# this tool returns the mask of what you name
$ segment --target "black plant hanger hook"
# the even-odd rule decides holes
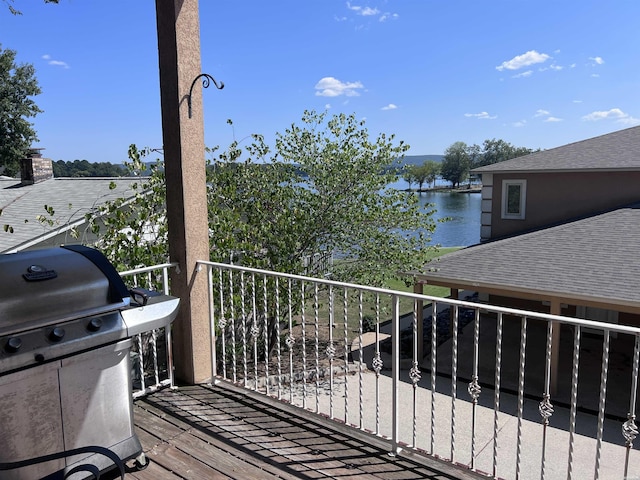
[[[211,82],[213,82],[216,88],[220,90],[224,88],[224,83],[216,81],[212,76],[206,73],[202,73],[195,78],[192,83],[190,89],[188,97],[187,95],[188,113],[188,117],[191,118],[192,116],[192,95],[193,89],[198,79],[202,78],[202,84],[203,88],[208,88]]]

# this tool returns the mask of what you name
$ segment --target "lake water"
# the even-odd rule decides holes
[[[479,243],[480,239],[481,211],[481,193],[457,193],[438,191],[406,194],[410,195],[418,195],[420,201],[424,208],[436,209],[436,213],[432,217],[436,222],[436,229],[432,237],[432,244],[439,244],[444,247],[459,246],[467,246]],[[402,179],[390,185],[394,188],[403,190],[409,188],[408,183]],[[436,221],[447,217],[451,219],[443,223]],[[430,208],[429,204],[434,204]],[[411,187],[416,188],[415,184]]]

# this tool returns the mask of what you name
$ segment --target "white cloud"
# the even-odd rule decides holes
[[[396,104],[390,103],[389,105],[382,107],[382,110],[393,110],[398,108]]]
[[[42,59],[46,60],[49,65],[56,66],[60,66],[66,69],[67,69],[71,68],[69,66],[66,62],[58,60],[54,60],[50,55],[46,54],[42,55]]]
[[[343,82],[333,77],[323,77],[315,86],[316,91],[315,96],[334,97],[344,95],[349,97],[354,96],[360,96],[358,89],[363,89],[364,87],[362,83],[358,81],[356,82]]]
[[[614,120],[618,123],[633,125],[640,124],[640,119],[637,119],[624,112],[618,108],[614,108],[607,111],[595,111],[589,114],[582,117],[583,120],[588,121],[596,121],[610,119]]]
[[[335,21],[340,22],[342,22],[347,21],[347,17],[343,16],[342,17],[338,17],[336,14],[334,17]]]
[[[526,120],[522,120],[517,122],[516,122],[512,125],[515,127],[522,127],[526,126]]]
[[[400,16],[396,13],[390,13],[386,12],[380,16],[379,19],[380,22],[384,22],[388,20],[397,20],[399,17]]]
[[[505,61],[500,65],[495,68],[500,71],[507,70],[515,70],[535,64],[539,63],[543,63],[551,57],[549,55],[535,51],[536,50],[532,50],[520,55],[519,55],[511,59],[512,60]]]
[[[551,116],[544,120],[546,122],[559,122],[563,121],[563,119]]]
[[[597,56],[595,57],[589,57],[589,61],[590,60],[593,62],[592,65],[601,65],[605,63],[602,57]]]
[[[593,78],[598,78],[601,76],[598,74],[591,74],[590,76]]]
[[[513,75],[512,78],[523,78],[530,77],[533,73],[532,69],[519,74]]]
[[[549,115],[550,113],[549,111],[542,109],[538,109],[535,114],[534,117],[537,117]]]
[[[573,100],[573,103],[579,104],[583,102],[584,101],[580,100],[576,99],[577,100]]]
[[[496,116],[492,116],[487,113],[488,112],[482,112],[474,114],[470,113],[465,113],[464,116],[469,118],[486,119],[495,119],[498,117]]]
[[[347,2],[347,8],[355,12],[359,15],[366,16],[372,16],[376,15],[381,12],[376,8],[365,7],[361,6],[353,5],[352,6],[350,2]]]
[[[328,110],[332,108],[331,104],[327,103],[326,105],[325,103],[325,109]]]

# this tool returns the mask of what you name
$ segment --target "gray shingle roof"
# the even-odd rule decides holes
[[[526,172],[549,171],[573,171],[580,170],[584,171],[613,170],[640,170],[640,126],[638,126],[577,142],[498,163],[477,168],[474,172],[481,173]]]
[[[533,292],[537,294],[621,305],[630,305],[635,309],[640,309],[640,233],[640,203],[584,219],[502,240],[473,246],[444,256],[429,265],[432,270],[418,276],[430,281],[461,285],[465,288],[480,287],[501,289],[517,292]]]
[[[32,185],[20,186],[20,180],[4,178],[0,178],[0,208],[3,212],[0,216],[0,253],[6,253],[27,247],[50,236],[53,230],[67,231],[74,223],[83,221],[85,214],[107,201],[122,197],[128,198],[133,196],[132,184],[141,182],[141,178],[54,178]],[[55,226],[44,226],[35,218],[39,215],[46,215],[45,205],[51,206],[55,211]],[[14,228],[14,233],[6,233],[2,227],[6,223]],[[110,190],[109,185],[114,181],[116,189]]]

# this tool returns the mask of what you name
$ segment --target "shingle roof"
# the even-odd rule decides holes
[[[640,222],[640,203],[584,219],[502,240],[476,245],[444,256],[427,266],[432,270],[417,276],[436,283],[455,284],[465,288],[480,287],[518,292],[533,292],[537,294],[618,305],[630,305],[635,311],[640,309]]]
[[[85,214],[107,201],[122,197],[128,198],[133,196],[132,184],[141,182],[141,178],[54,178],[32,185],[20,186],[20,180],[0,178],[0,208],[3,212],[0,216],[0,253],[9,253],[38,243],[48,237],[54,230],[66,231],[76,222],[82,223]],[[35,218],[39,215],[46,215],[45,205],[52,207],[56,211],[53,220],[57,223],[52,227],[43,225]],[[5,232],[2,226],[6,224],[11,225],[15,233]],[[115,189],[108,188],[112,182],[116,185]]]
[[[477,168],[473,172],[482,173],[561,171],[640,170],[640,126],[637,126],[547,150],[534,153],[502,162]]]

